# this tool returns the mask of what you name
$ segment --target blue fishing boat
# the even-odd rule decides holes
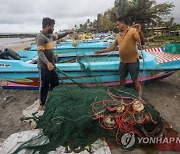
[[[77,60],[72,62],[56,62],[56,70],[60,78],[60,83],[73,84],[77,84],[75,83],[82,84],[88,86],[102,85],[107,86],[120,85],[119,73],[118,68],[119,70],[119,58],[118,54],[112,54],[110,57],[107,53],[102,55],[84,56],[79,56]],[[37,65],[33,57],[37,55],[37,51],[31,52],[26,51],[26,53],[29,57],[25,56],[25,53],[25,52],[22,52],[24,55],[18,56],[22,58],[16,60],[12,59],[3,59],[0,54],[0,58],[1,56],[0,63],[0,83],[3,88],[10,88],[17,89],[15,88],[24,89],[39,89],[39,76],[38,72]],[[180,69],[180,54],[174,55],[162,52],[154,52],[140,51],[141,58],[140,59],[140,69],[139,80],[143,82],[166,77],[174,73],[175,71]],[[132,84],[132,80],[128,74],[127,80],[127,84]]]
[[[86,42],[80,41],[78,41],[77,44],[77,46],[73,46],[72,43],[73,42],[61,42],[60,44],[56,44],[54,47],[54,51],[58,54],[71,53],[82,54],[87,53],[87,50],[90,54],[91,53],[96,50],[101,50],[107,48],[107,46],[111,43],[103,42],[105,41],[94,42],[90,42],[84,41]],[[35,44],[33,44],[31,45],[29,50],[32,51],[37,51],[37,48]]]

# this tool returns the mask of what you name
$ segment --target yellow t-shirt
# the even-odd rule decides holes
[[[82,40],[87,40],[89,38],[85,35],[87,34],[82,34],[81,37]]]
[[[128,28],[124,34],[123,36],[121,33],[117,34],[115,41],[115,43],[119,45],[119,53],[121,60],[121,62],[126,63],[132,63],[137,61],[138,57],[138,51],[137,46],[136,44],[139,39],[139,35],[137,31],[133,28],[128,27]]]

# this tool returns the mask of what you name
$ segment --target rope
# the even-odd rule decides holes
[[[78,83],[75,81],[65,73],[56,67],[55,66],[55,71],[57,74],[59,78],[65,86],[65,83],[61,77],[60,77],[59,73],[61,73],[69,79],[74,83],[80,87],[80,88],[84,88],[84,86],[82,84]]]
[[[116,132],[115,139],[117,144],[122,144],[119,140],[123,134],[128,133],[133,133],[136,135],[141,137],[145,135],[146,136],[154,136],[159,135],[163,133],[163,129],[160,125],[161,128],[157,128],[158,124],[163,122],[159,122],[158,119],[154,120],[151,114],[155,114],[150,109],[148,110],[149,105],[142,99],[140,99],[129,93],[126,93],[133,96],[129,97],[131,96],[124,96],[120,94],[121,93],[116,94],[110,91],[110,89],[107,89],[107,94],[111,99],[104,100],[98,101],[93,103],[92,108],[91,108],[94,115],[94,120],[98,120],[99,125],[103,128],[110,131]],[[146,130],[143,126],[143,124],[147,124],[145,123],[149,122],[153,123],[151,124],[156,126],[152,131],[150,131]],[[119,90],[113,89],[117,92],[122,92]],[[139,125],[139,129],[137,129],[137,125]],[[141,117],[137,118],[138,114]],[[141,105],[137,106],[139,105],[136,106],[137,103]],[[162,120],[160,116],[159,118]],[[160,131],[157,130],[160,129]]]

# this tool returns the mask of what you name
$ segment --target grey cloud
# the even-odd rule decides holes
[[[0,0],[0,28],[3,32],[11,30],[11,31],[15,30],[18,31],[18,24],[20,26],[19,27],[23,27],[25,29],[20,28],[19,29],[20,33],[22,31],[28,30],[28,28],[29,24],[31,27],[29,27],[29,31],[33,31],[33,28],[35,32],[39,31],[39,27],[41,27],[41,21],[43,17],[50,17],[55,19],[56,21],[56,26],[58,26],[58,28],[67,28],[72,27],[75,25],[80,25],[78,24],[83,23],[88,20],[86,19],[94,20],[97,16],[98,13],[102,13],[111,8],[114,6],[114,1],[116,0]],[[180,22],[179,15],[179,11],[178,7],[180,2],[179,0],[170,0],[168,1],[173,2],[176,6],[173,12],[175,19],[175,20]],[[157,0],[158,4],[159,3],[167,2],[168,0]],[[24,24],[28,27],[25,28]],[[8,29],[5,28],[8,27]]]
[[[98,0],[100,1],[94,0],[33,0],[29,1],[23,0],[11,0],[7,1],[3,0],[0,0],[0,1],[2,5],[0,6],[1,12],[1,16],[2,18],[0,19],[1,23],[17,23],[22,22],[18,19],[21,18],[24,20],[27,18],[26,22],[29,19],[33,20],[32,18],[28,18],[31,16],[36,18],[33,19],[37,21],[37,17],[48,16],[50,16],[58,18],[64,18],[75,17],[73,18],[89,16],[104,12],[106,10],[103,8],[108,8],[108,4],[110,9],[111,8],[114,0]],[[103,6],[103,2],[104,2],[108,3],[106,7]],[[8,18],[8,20],[4,19]],[[11,17],[11,21],[9,21],[10,19]],[[97,3],[96,4],[96,5],[93,4]]]
[[[33,31],[33,28],[35,32],[39,31],[39,27],[41,27],[41,21],[43,17],[50,17],[55,19],[56,21],[56,25],[59,29],[62,28],[67,28],[75,26],[73,25],[78,25],[81,23],[85,22],[88,18],[92,20],[96,18],[98,13],[102,13],[108,9],[113,7],[114,3],[114,0],[0,0],[1,5],[0,6],[0,26],[1,32],[18,31],[18,27],[20,27],[18,32]],[[32,26],[30,27],[28,29],[28,26]]]

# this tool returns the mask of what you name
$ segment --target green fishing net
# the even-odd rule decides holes
[[[48,153],[49,151],[56,150],[57,147],[62,146],[66,147],[67,152],[79,152],[83,151],[86,147],[91,145],[98,139],[107,140],[105,141],[110,142],[117,146],[121,146],[120,139],[124,133],[131,132],[135,133],[136,136],[156,136],[160,135],[163,131],[163,120],[160,115],[158,111],[153,108],[153,106],[141,99],[142,102],[140,107],[136,109],[137,111],[133,111],[133,107],[137,107],[139,105],[134,105],[138,100],[136,91],[129,88],[119,87],[88,87],[70,86],[62,85],[55,88],[51,93],[46,102],[45,106],[45,110],[43,115],[35,118],[37,124],[37,128],[41,128],[43,130],[42,134],[33,138],[22,145],[13,153],[17,153],[23,149],[34,149],[34,151],[37,151],[42,154]]]

